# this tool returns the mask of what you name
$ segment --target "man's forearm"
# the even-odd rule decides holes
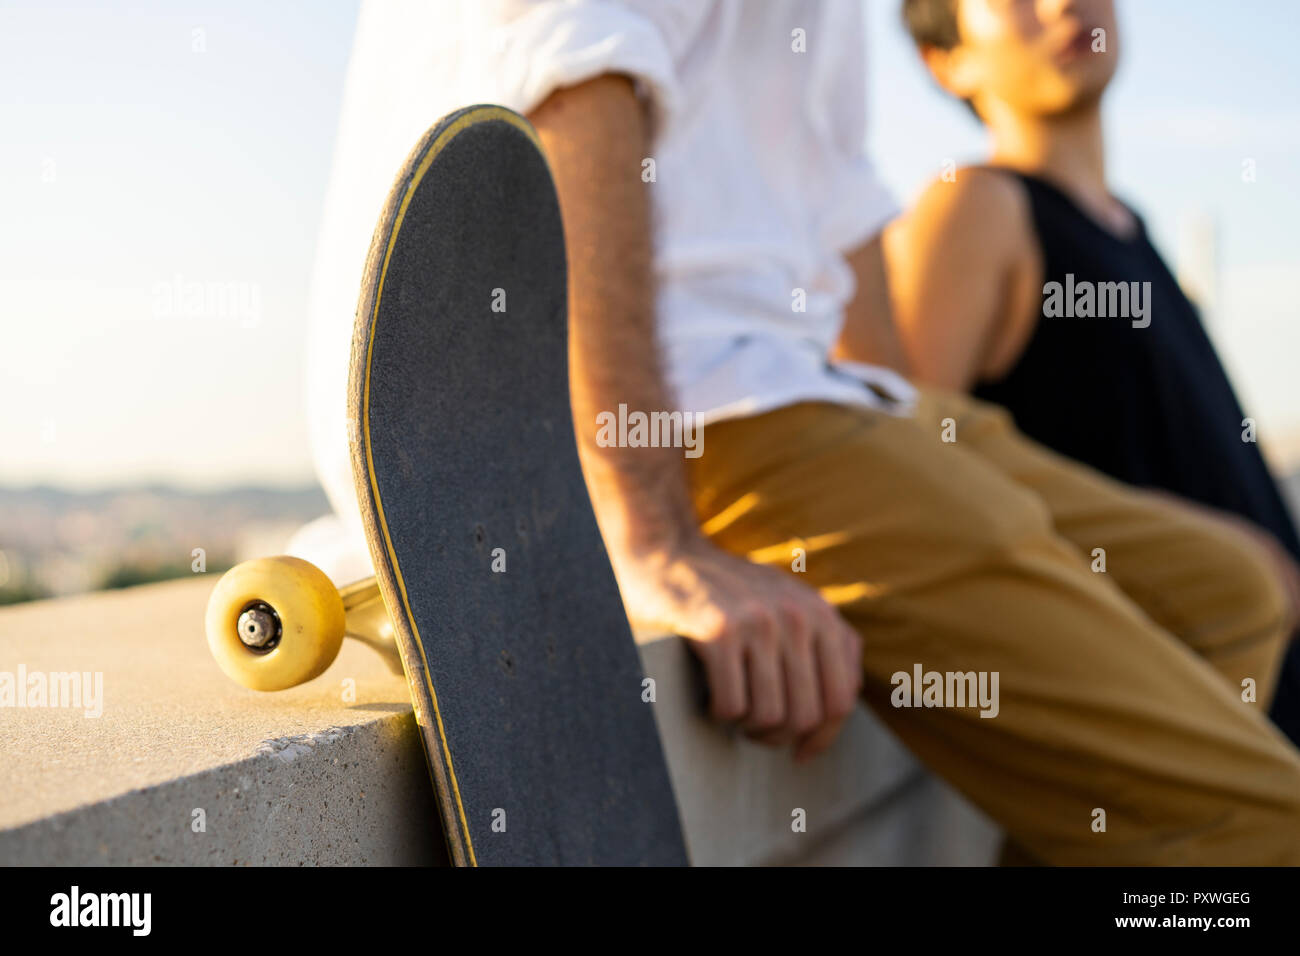
[[[646,117],[629,81],[623,77],[605,76],[551,95],[530,117],[549,157],[564,220],[569,271],[569,350],[571,395],[579,452],[601,530],[612,555],[669,550],[696,532],[680,449],[601,447],[596,442],[598,413],[616,411],[620,403],[648,413],[669,408],[655,338],[651,228],[646,187],[639,173],[648,149]]]
[[[531,117],[551,161],[565,223],[569,273],[570,380],[577,440],[589,489],[629,618],[633,624],[678,633],[691,642],[708,675],[711,711],[719,720],[742,721],[746,731],[770,744],[795,742],[797,759],[825,750],[851,713],[861,684],[861,639],[822,597],[791,576],[717,549],[697,530],[681,449],[669,447],[602,447],[597,441],[597,414],[615,411],[620,403],[645,414],[669,408],[656,345],[650,215],[640,169],[648,148],[645,117],[628,80],[604,77],[552,95]]]

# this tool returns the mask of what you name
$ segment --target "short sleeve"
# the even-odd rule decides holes
[[[681,96],[677,59],[672,48],[675,30],[682,18],[674,15],[674,4],[662,0],[639,9],[636,4],[611,0],[514,0],[482,4],[470,41],[475,50],[461,50],[465,88],[478,100],[500,103],[522,113],[532,110],[557,89],[578,84],[606,73],[626,74],[634,80],[639,94],[649,105],[658,128],[676,113]],[[698,7],[707,7],[707,3],[697,0]]]
[[[880,180],[874,165],[865,155],[839,162],[829,193],[833,200],[825,204],[819,225],[822,240],[831,248],[845,254],[878,234],[888,222],[899,214],[900,208],[892,193]]]
[[[862,45],[865,35],[862,9],[856,4],[827,4],[822,10],[820,26],[826,41],[826,54],[816,64],[810,106],[811,122],[825,143],[830,166],[818,210],[819,235],[823,242],[840,253],[847,252],[879,233],[900,211],[896,200],[881,180],[866,151],[867,105],[866,48]]]

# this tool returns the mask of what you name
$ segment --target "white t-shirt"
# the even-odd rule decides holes
[[[910,385],[888,370],[826,360],[855,287],[845,254],[877,233],[897,209],[865,156],[865,41],[860,0],[368,0],[360,8],[313,279],[308,377],[309,420],[317,469],[334,508],[361,541],[346,438],[346,382],[353,316],[371,235],[396,172],[413,144],[439,117],[464,105],[492,101],[526,114],[555,90],[611,71],[631,75],[652,108],[655,181],[648,189],[652,204],[657,335],[674,408],[695,413],[702,422],[755,413],[810,399],[906,410],[915,397]],[[899,406],[882,402],[864,380],[901,399]]]

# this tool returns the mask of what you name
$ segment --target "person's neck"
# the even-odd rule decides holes
[[[991,118],[990,127],[994,145],[992,163],[1044,178],[1061,188],[1083,208],[1103,223],[1118,232],[1127,233],[1133,226],[1131,213],[1110,194],[1106,179],[1104,140],[1099,103],[1093,103],[1064,115],[1046,118],[1015,115],[1007,111]]]

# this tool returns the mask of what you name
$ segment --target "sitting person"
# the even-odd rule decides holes
[[[1151,243],[1139,216],[1109,192],[1099,102],[1115,70],[1117,37],[1111,0],[1083,0],[1068,4],[1003,4],[980,0],[904,0],[903,17],[932,74],[946,90],[965,101],[990,130],[993,146],[989,164],[962,169],[933,183],[910,211],[887,228],[884,239],[890,297],[905,359],[900,362],[920,384],[970,392],[1010,410],[1020,431],[1043,444],[1126,482],[1166,491],[1254,522],[1287,580],[1294,581],[1293,557],[1300,557],[1300,539],[1221,363],[1196,313]],[[1292,641],[1271,714],[1291,739],[1300,741],[1300,650]],[[872,343],[847,341],[840,351],[862,359],[890,360]]]
[[[1270,558],[1255,537],[1066,460],[1016,432],[1004,410],[959,394],[921,394],[886,367],[829,361],[837,336],[886,342],[891,334],[879,230],[896,212],[863,152],[866,115],[861,4],[714,0],[363,4],[348,76],[313,295],[310,401],[317,468],[342,523],[359,526],[344,403],[354,310],[371,232],[405,153],[442,112],[474,102],[499,102],[529,116],[548,156],[564,221],[569,279],[569,377],[579,455],[629,618],[683,635],[705,666],[713,716],[808,759],[832,743],[860,698],[920,757],[999,823],[1026,857],[1049,864],[1300,864],[1300,755],[1237,686],[1248,675],[1266,698],[1295,615]],[[619,407],[703,414],[703,455],[688,458],[680,447],[614,447],[599,441],[599,415]],[[960,682],[977,678],[997,698],[980,707]],[[1111,573],[1093,573],[1088,552],[1105,547]]]

